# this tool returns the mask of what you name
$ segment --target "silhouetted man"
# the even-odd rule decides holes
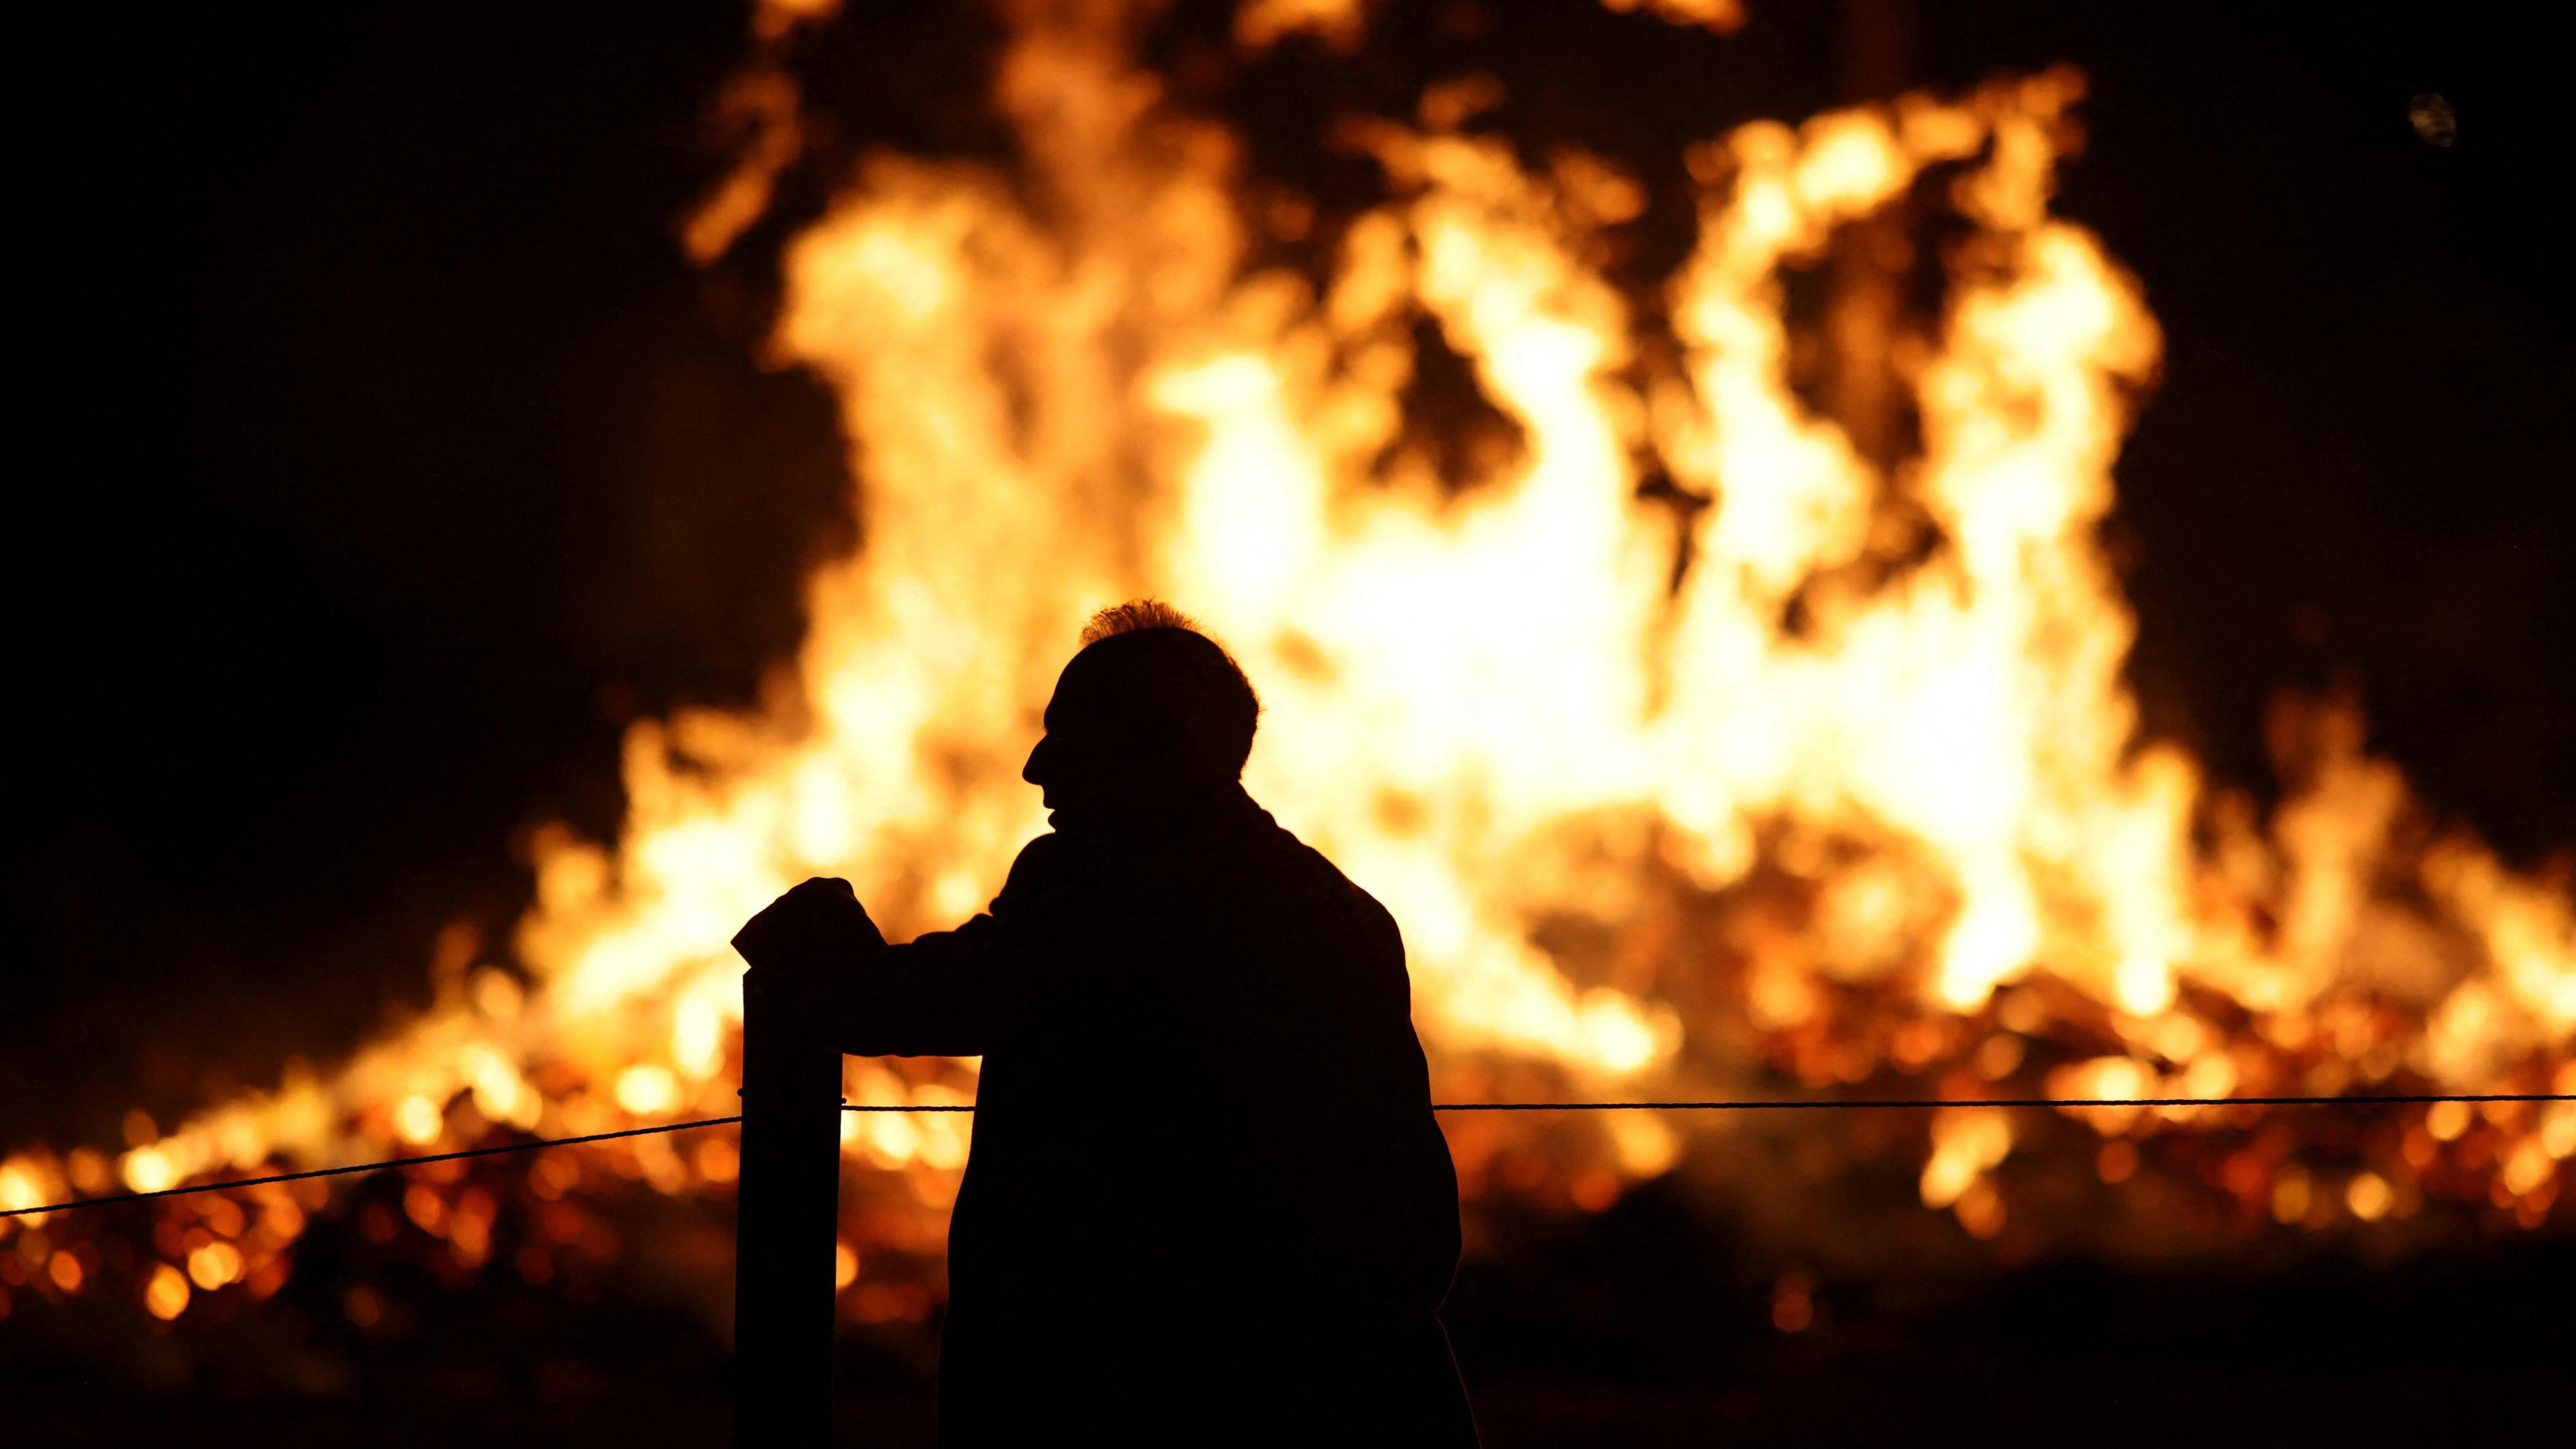
[[[1042,788],[1054,830],[1026,845],[986,915],[903,946],[886,946],[842,880],[808,880],[755,918],[738,942],[758,972],[788,974],[853,1054],[984,1056],[971,1158],[954,1212],[940,1392],[942,1444],[1475,1444],[1475,1433],[1438,1312],[1460,1245],[1455,1173],[1431,1108],[1398,930],[1387,911],[1253,802],[1238,783],[1259,710],[1251,685],[1223,650],[1172,609],[1146,600],[1102,612],[1060,679],[1023,777]]]

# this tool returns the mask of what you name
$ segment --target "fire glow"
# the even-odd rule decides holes
[[[1930,1096],[2575,1091],[2576,905],[2565,879],[2517,875],[2466,833],[2433,831],[2345,705],[2285,700],[2271,723],[2286,794],[2267,820],[2174,747],[2143,741],[2122,671],[2135,626],[2096,538],[2120,441],[2158,365],[2161,338],[2134,279],[2048,203],[2081,85],[2064,71],[1735,131],[1691,152],[1699,243],[1658,296],[1626,296],[1603,276],[1602,241],[1646,206],[1637,180],[1576,151],[1534,170],[1473,124],[1496,91],[1477,79],[1434,88],[1413,124],[1355,123],[1337,140],[1380,164],[1389,198],[1341,228],[1325,284],[1248,264],[1263,234],[1304,237],[1312,207],[1249,203],[1238,139],[1218,120],[1177,112],[1130,56],[1128,19],[1028,4],[999,63],[993,102],[1021,140],[1026,174],[878,154],[789,250],[775,358],[824,378],[841,402],[863,546],[809,581],[810,629],[789,685],[757,708],[638,723],[624,744],[629,817],[613,845],[549,835],[505,971],[462,931],[441,939],[434,1010],[327,1075],[302,1072],[167,1131],[137,1116],[122,1153],[28,1147],[0,1162],[0,1206],[473,1144],[503,1130],[565,1135],[733,1111],[741,1001],[732,930],[797,879],[844,874],[894,937],[970,915],[1044,820],[1018,773],[1054,674],[1091,609],[1149,593],[1193,611],[1245,662],[1267,708],[1246,780],[1255,796],[1385,902],[1403,925],[1438,1095],[1692,1096],[1910,1080]],[[2013,1164],[2068,1158],[2115,1197],[2167,1182],[2210,1203],[2211,1238],[2412,1218],[2439,1202],[2496,1231],[2548,1223],[2576,1155],[2576,1106],[2413,1109],[2365,1133],[2239,1108],[1945,1109],[1854,1148],[1919,1165],[1919,1201],[1978,1241],[2030,1251],[2077,1228],[2015,1216]],[[1963,221],[1940,316],[1895,354],[1921,420],[1921,453],[1883,471],[1793,391],[1785,273],[1905,196],[1938,198]],[[148,1239],[108,1252],[95,1221],[0,1219],[0,1293],[122,1291],[161,1320],[230,1289],[274,1293],[325,1186],[162,1203]],[[937,1293],[936,1249],[969,1139],[961,1115],[845,1117],[844,1302],[856,1317],[920,1317]],[[1466,1188],[1596,1210],[1744,1125],[1625,1114],[1563,1125],[1484,1117],[1447,1122]],[[577,1199],[624,1179],[670,1195],[725,1191],[734,1147],[718,1132],[544,1153],[526,1173],[518,1271],[542,1282],[557,1251],[610,1250]],[[1448,479],[1410,442],[1402,399],[1427,321],[1521,439]],[[701,256],[731,244],[794,152],[795,93],[776,75],[743,90],[774,132],[684,233]],[[408,1186],[401,1214],[470,1269],[495,1256],[496,1192],[451,1163]],[[850,1063],[853,1102],[969,1102],[973,1062]],[[1141,1056],[1101,1059],[1103,1098],[1182,1088]],[[811,21],[775,10],[773,43]]]

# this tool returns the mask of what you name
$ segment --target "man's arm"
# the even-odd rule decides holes
[[[925,934],[907,945],[885,947],[848,975],[833,1009],[832,1033],[846,1055],[975,1056],[989,1051],[995,1032],[997,980],[1007,974],[1003,959],[1006,949],[997,923],[991,915],[979,915],[955,930]]]
[[[1050,876],[1051,837],[1042,837],[1023,850],[1003,891],[988,910],[954,930],[926,934],[906,945],[887,945],[845,881],[819,878],[797,886],[747,925],[734,943],[759,974],[774,968],[826,1023],[828,1033],[846,1055],[982,1055],[990,1049],[1021,971],[1029,920]]]

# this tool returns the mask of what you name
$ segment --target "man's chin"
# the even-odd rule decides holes
[[[1059,807],[1049,811],[1048,820],[1050,828],[1056,832],[1081,834],[1095,832],[1104,817],[1096,810]]]

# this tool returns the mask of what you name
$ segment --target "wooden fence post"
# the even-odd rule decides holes
[[[745,975],[744,1058],[734,1317],[736,1449],[820,1449],[830,1441],[841,1076],[840,1053],[783,991],[763,988],[763,974],[755,969]]]

